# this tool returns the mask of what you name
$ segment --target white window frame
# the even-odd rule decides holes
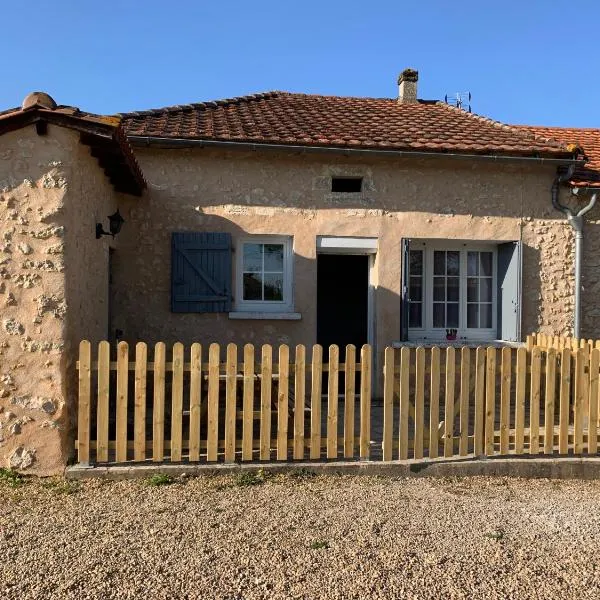
[[[460,251],[459,317],[459,323],[456,340],[475,341],[495,340],[497,336],[497,313],[498,307],[497,280],[497,243],[476,241],[472,242],[466,241],[457,242],[441,240],[422,240],[412,239],[409,251],[423,250],[424,254],[423,283],[423,303],[422,328],[408,327],[408,341],[428,340],[433,341],[446,341],[446,328],[433,328],[433,266],[435,250]],[[467,254],[471,251],[492,253],[492,328],[467,328]]]
[[[269,312],[280,313],[293,312],[293,237],[289,236],[254,235],[236,239],[236,245],[234,293],[234,310],[240,312],[255,312],[260,313]],[[260,244],[283,244],[283,301],[255,300],[243,300],[243,247],[245,243]]]

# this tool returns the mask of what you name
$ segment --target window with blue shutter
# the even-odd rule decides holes
[[[171,312],[183,313],[190,312],[229,312],[231,308],[232,293],[231,289],[232,277],[232,246],[230,233],[184,232],[186,233],[172,233]]]

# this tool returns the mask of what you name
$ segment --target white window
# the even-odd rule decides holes
[[[456,244],[438,241],[428,242],[413,240],[410,245],[408,281],[408,304],[409,310],[408,323],[410,339],[451,340],[455,339],[478,340],[493,339],[497,337],[496,330],[497,294],[496,290],[497,264],[496,246],[483,244],[464,243]]]
[[[253,236],[239,240],[236,247],[236,283],[235,304],[238,311],[263,311],[284,312],[293,310],[292,289],[292,265],[293,261],[292,238],[286,237],[262,236]]]

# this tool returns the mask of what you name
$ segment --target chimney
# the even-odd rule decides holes
[[[408,68],[400,74],[398,79],[399,91],[398,102],[404,104],[417,102],[417,91],[418,71]]]

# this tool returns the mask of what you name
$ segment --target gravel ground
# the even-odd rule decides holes
[[[169,485],[153,486],[141,481],[67,483],[60,481],[27,481],[14,489],[0,481],[0,599],[52,598],[203,598],[243,599],[276,598],[598,598],[600,591],[600,482],[529,480],[486,478],[458,479],[397,479],[368,477],[314,476],[300,474],[272,477],[257,485],[230,476],[180,479]]]

